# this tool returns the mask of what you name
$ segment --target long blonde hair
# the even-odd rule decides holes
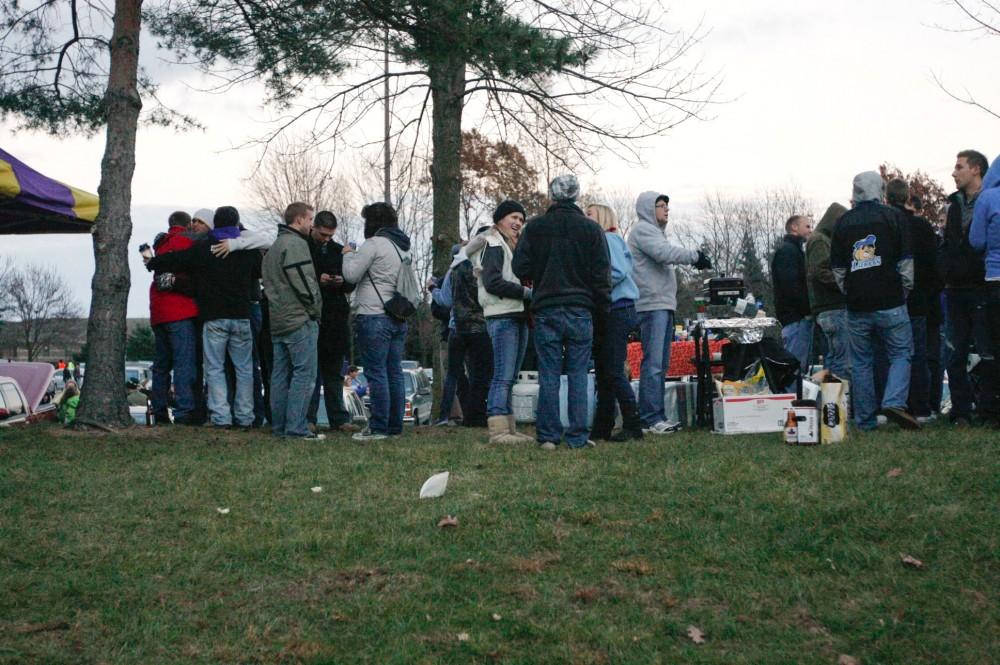
[[[595,221],[600,225],[603,230],[608,231],[617,228],[617,218],[615,213],[609,206],[598,203],[592,203],[587,206],[588,210],[593,208]]]

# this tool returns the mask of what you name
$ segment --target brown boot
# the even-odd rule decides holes
[[[506,416],[491,416],[488,419],[489,443],[494,444],[515,444],[524,442],[524,439],[510,434],[509,427]]]
[[[510,414],[506,416],[508,424],[508,430],[511,435],[517,437],[523,441],[527,442],[530,441],[534,442],[534,438],[524,434],[518,433],[516,429],[516,420],[514,414]]]

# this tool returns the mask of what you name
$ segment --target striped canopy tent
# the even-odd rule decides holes
[[[91,232],[99,207],[98,196],[63,184],[39,173],[0,148],[0,234],[87,233]]]

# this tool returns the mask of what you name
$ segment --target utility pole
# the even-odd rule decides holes
[[[384,153],[384,197],[385,203],[392,206],[391,197],[391,175],[390,152],[390,127],[391,129],[389,98],[390,91],[389,80],[389,30],[387,25],[385,30],[384,49],[384,143],[383,151]]]

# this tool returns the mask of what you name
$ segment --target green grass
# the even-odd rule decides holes
[[[939,425],[914,435],[891,430],[820,448],[789,448],[780,443],[780,435],[726,438],[693,431],[636,444],[547,453],[527,447],[488,447],[481,432],[421,429],[399,439],[360,447],[341,435],[321,443],[279,443],[267,436],[182,429],[115,436],[71,433],[51,427],[0,433],[0,663],[662,663],[835,663],[842,653],[866,663],[994,663],[1000,661],[1000,466],[997,434],[976,429],[958,433]],[[439,500],[416,499],[423,479],[444,468],[452,472],[448,493]],[[688,625],[702,629],[707,642],[697,646],[687,637]],[[445,513],[458,516],[458,529],[436,528]],[[901,553],[923,560],[922,570],[903,566]]]

